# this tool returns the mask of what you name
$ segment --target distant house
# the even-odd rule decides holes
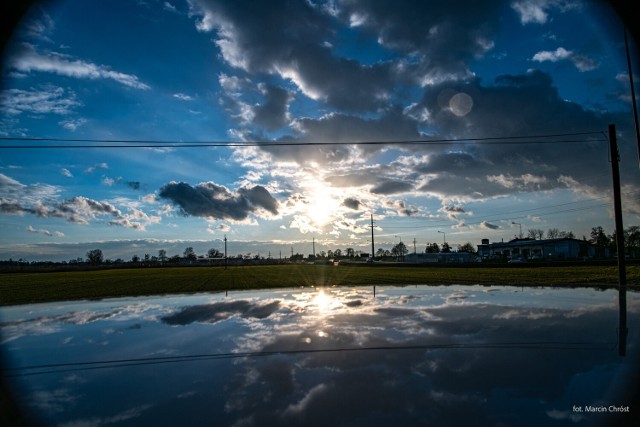
[[[516,239],[506,242],[489,243],[489,239],[483,239],[481,245],[478,245],[478,256],[484,260],[492,259],[497,260],[514,260],[518,259],[533,260],[557,260],[587,258],[603,258],[608,257],[608,249],[595,246],[587,241],[570,238],[558,238],[554,239],[537,240],[533,239]]]

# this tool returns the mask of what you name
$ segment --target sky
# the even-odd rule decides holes
[[[602,226],[609,235],[614,231],[608,125],[615,123],[621,158],[624,227],[640,224],[640,178],[622,23],[606,2],[568,0],[502,1],[311,1],[115,0],[108,3],[62,0],[34,4],[3,51],[0,95],[0,185],[0,259],[66,260],[84,257],[88,250],[100,248],[107,259],[130,259],[134,255],[181,254],[189,245],[202,255],[210,248],[221,250],[226,235],[229,255],[283,256],[316,252],[348,248],[371,252],[371,216],[375,223],[375,247],[389,249],[400,241],[421,253],[428,243],[456,245],[513,239],[521,230],[554,228],[589,238],[591,227]],[[635,43],[631,39],[632,65],[639,67]],[[80,148],[41,148],[50,145]]]

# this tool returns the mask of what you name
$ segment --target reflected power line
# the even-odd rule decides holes
[[[392,346],[382,346],[318,349],[304,349],[246,352],[218,353],[178,356],[169,356],[145,358],[118,359],[102,361],[57,363],[26,366],[5,369],[4,377],[19,377],[80,371],[117,368],[146,365],[152,365],[213,360],[266,357],[280,355],[303,355],[308,354],[383,351],[439,350],[476,349],[491,349],[554,350],[613,351],[616,347],[617,343],[595,342],[569,342],[541,341],[539,342],[507,342],[462,344],[456,343]]]

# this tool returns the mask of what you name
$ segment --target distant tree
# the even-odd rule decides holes
[[[194,251],[193,247],[187,247],[184,252],[183,254],[184,258],[190,261],[195,261],[197,258],[197,256]]]
[[[350,258],[353,258],[355,255],[355,250],[352,248],[347,248],[346,251],[346,256]]]
[[[555,228],[550,228],[547,232],[547,238],[550,239],[555,239],[559,237],[560,233],[559,229]]]
[[[449,253],[451,252],[451,248],[447,242],[444,242],[441,249],[442,253]]]
[[[536,240],[542,239],[544,236],[544,231],[540,229],[528,229],[528,231],[527,238],[528,238]]]
[[[215,258],[222,257],[223,255],[218,249],[212,248],[208,250],[207,254],[208,258]]]
[[[88,262],[93,265],[99,265],[103,263],[103,254],[101,250],[99,249],[93,249],[95,250],[91,250],[86,253],[87,261]]]
[[[475,254],[476,252],[475,248],[472,243],[468,242],[463,245],[462,245],[458,248],[458,252],[464,252],[468,253]]]
[[[610,243],[610,240],[601,226],[592,227],[591,231],[590,236],[591,237],[589,241],[593,244],[597,246],[607,247]]]
[[[179,263],[180,259],[180,256],[176,254],[177,255],[174,255],[168,259],[169,262],[175,264]]]
[[[378,248],[376,252],[375,256],[380,258],[385,256],[385,250],[382,248]]]
[[[625,244],[627,253],[633,256],[635,253],[640,251],[640,226],[631,226],[626,229],[624,234],[625,236]]]
[[[432,244],[427,244],[426,251],[426,253],[438,253],[440,252],[440,248],[437,243],[430,243]]]
[[[340,258],[342,256],[342,252],[341,249],[336,249],[334,252],[334,257],[336,258]]]
[[[403,242],[400,242],[394,246],[391,251],[391,255],[398,257],[403,257],[409,252],[406,246]]]
[[[141,262],[140,261],[140,257],[138,255],[134,255],[132,258],[132,262],[135,263]]]
[[[325,251],[320,251],[319,256],[321,258],[326,258],[327,255]]]
[[[327,255],[327,257],[331,259],[332,258],[334,258],[334,254],[332,250],[328,250]]]
[[[575,238],[575,234],[571,231],[562,231],[559,233],[559,237],[562,238]]]
[[[166,250],[162,249],[158,251],[158,258],[161,263],[164,263],[167,259],[167,255]]]

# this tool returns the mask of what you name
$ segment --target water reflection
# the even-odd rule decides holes
[[[42,424],[63,425],[140,424],[239,425],[547,425],[614,425],[640,413],[637,397],[639,348],[639,332],[630,326],[627,358],[617,356],[617,295],[616,291],[527,289],[495,287],[378,287],[375,299],[370,288],[340,288],[219,294],[12,307],[2,309],[2,350],[8,361],[8,374],[25,406]],[[640,324],[640,295],[628,294],[629,326]],[[631,413],[585,412],[587,406],[628,407]]]

